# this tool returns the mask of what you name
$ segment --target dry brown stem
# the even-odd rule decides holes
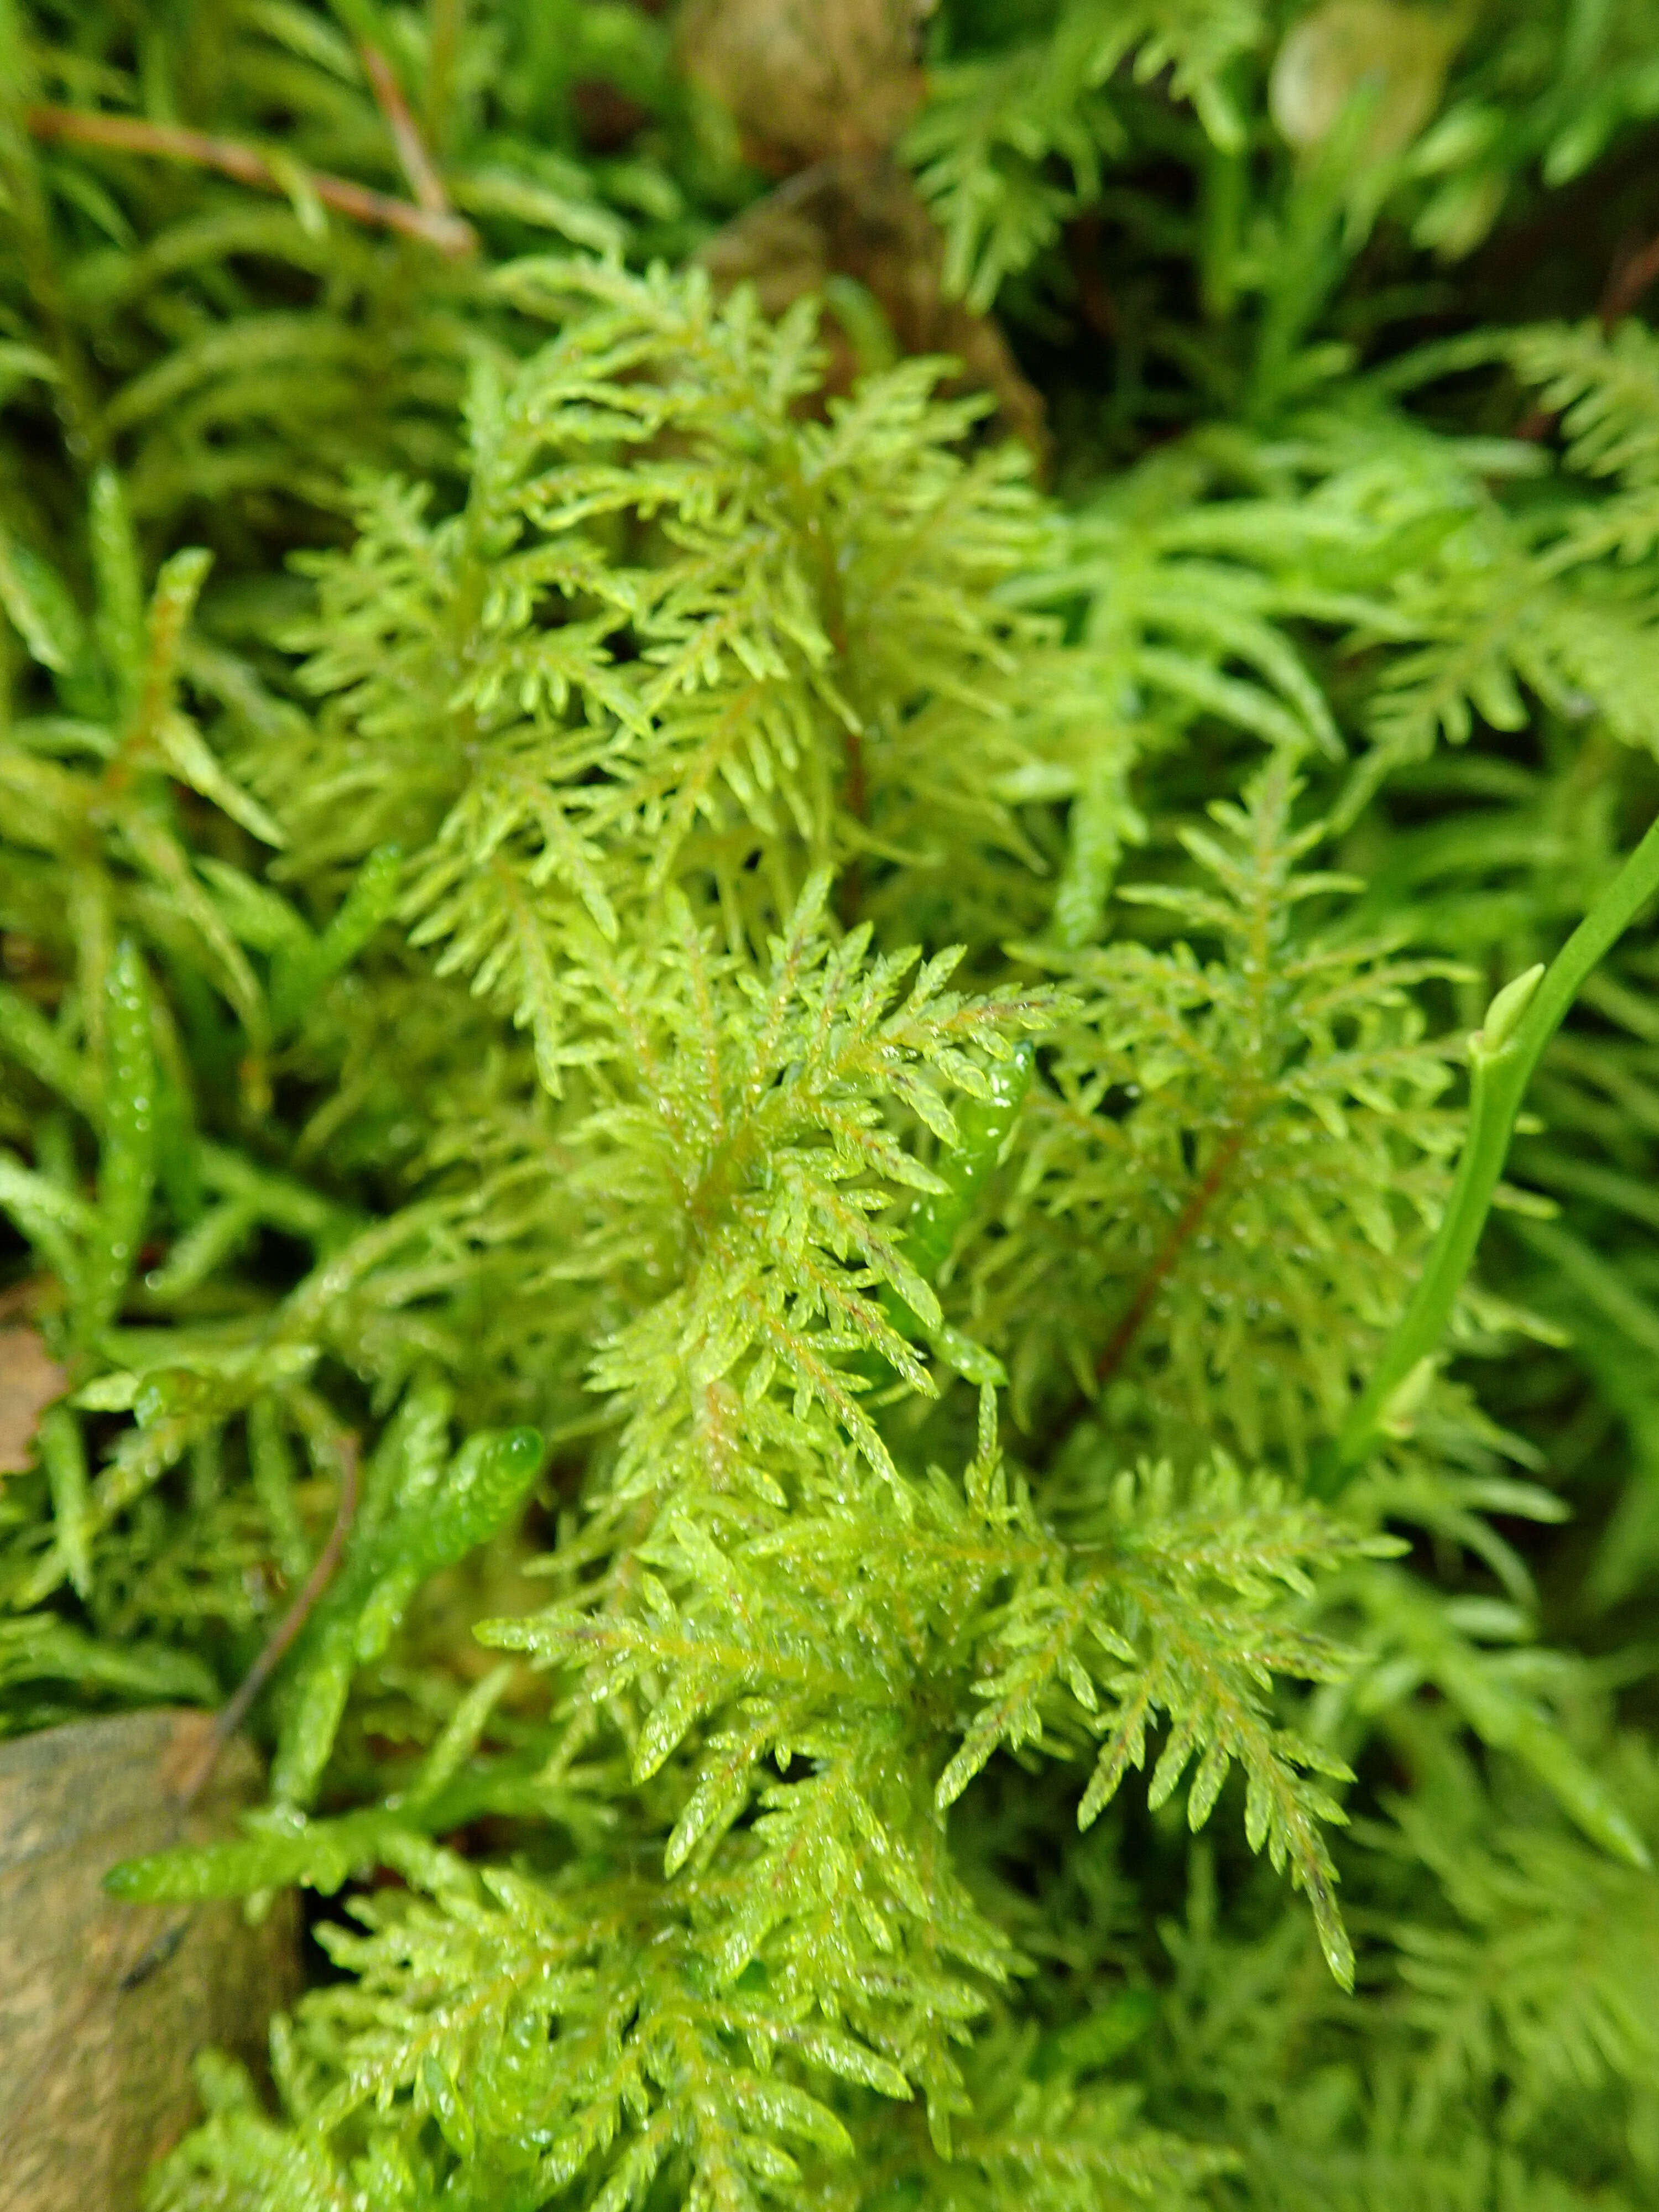
[[[61,106],[35,106],[26,111],[30,135],[43,141],[61,140],[211,168],[257,189],[283,194],[288,188],[277,166],[252,146],[185,127]],[[320,203],[362,224],[389,229],[431,245],[451,259],[475,252],[478,240],[471,226],[458,216],[388,197],[349,179],[319,172],[303,172],[307,184]]]
[[[357,1507],[359,1455],[356,1439],[349,1434],[339,1439],[340,1486],[334,1524],[295,1601],[264,1646],[238,1689],[216,1716],[192,1760],[178,1782],[180,1808],[190,1808],[207,1784],[224,1747],[239,1729],[270,1674],[301,1632],[337,1569]]]

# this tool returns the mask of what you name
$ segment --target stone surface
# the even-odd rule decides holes
[[[107,1900],[99,1884],[112,1863],[131,1856],[227,1832],[237,1808],[258,1797],[260,1778],[254,1754],[239,1740],[226,1747],[211,1784],[185,1817],[174,1794],[212,1722],[210,1714],[158,1710],[81,1723],[0,1743],[0,2212],[128,2212],[137,2205],[145,2169],[186,2130],[196,2113],[190,2067],[197,2050],[213,2043],[258,2063],[270,2014],[297,1989],[297,1920],[292,1899],[283,1899],[259,1929],[249,1928],[239,1904],[135,1907]]]

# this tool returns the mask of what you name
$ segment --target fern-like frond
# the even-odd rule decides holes
[[[1103,6],[1098,0],[1062,0],[1044,34],[990,56],[951,61],[936,71],[929,103],[908,133],[905,149],[946,237],[946,281],[979,310],[990,305],[1005,278],[1021,270],[1055,237],[1066,216],[1099,194],[1103,155],[1121,146],[1123,133],[1109,89],[1113,76],[1127,63],[1142,82],[1166,75],[1175,97],[1192,101],[1211,135],[1231,147],[1241,127],[1226,86],[1229,70],[1262,35],[1262,14],[1251,0],[1194,6],[1187,0],[1149,0],[1128,8]]]
[[[1567,1834],[1531,1826],[1501,1826],[1490,1837],[1463,1836],[1456,1844],[1402,1807],[1402,1842],[1433,1869],[1453,1911],[1449,1923],[1409,1921],[1396,1932],[1408,2021],[1425,2045],[1411,2118],[1419,2134],[1431,2132],[1444,2109],[1502,2081],[1506,2087],[1505,2132],[1519,2140],[1547,2125],[1552,2111],[1623,2087],[1645,2100],[1659,2044],[1659,2015],[1654,1998],[1659,1933],[1651,1875],[1618,1864]],[[1624,1743],[1615,1761],[1621,1796],[1640,1808],[1651,1832],[1652,1773],[1638,1746]]]
[[[1322,833],[1291,827],[1294,779],[1284,761],[1256,779],[1243,806],[1219,810],[1220,834],[1188,833],[1200,881],[1124,894],[1173,917],[1183,938],[1171,951],[1126,943],[1066,957],[1034,952],[1085,997],[1087,1012],[1058,1042],[1052,1089],[1032,1098],[1024,1164],[1002,1196],[1005,1236],[984,1246],[973,1291],[975,1325],[1006,1357],[1024,1403],[1073,1378],[1091,1391],[1106,1385],[1115,1418],[1145,1422],[1158,1449],[1188,1453],[1196,1437],[1229,1431],[1249,1454],[1268,1436],[1296,1455],[1338,1413],[1411,1280],[1411,1260],[1437,1207],[1456,1123],[1433,1103],[1449,1081],[1448,1047],[1428,1042],[1411,993],[1443,963],[1399,959],[1384,945],[1305,933],[1297,910],[1352,887],[1299,866]],[[1200,958],[1193,939],[1215,943],[1220,957]]]
[[[418,493],[376,490],[351,554],[316,564],[320,593],[307,681],[327,702],[318,736],[262,770],[309,850],[333,853],[370,819],[413,848],[407,902],[417,937],[532,1029],[549,1078],[556,1063],[562,941],[579,921],[613,934],[624,906],[680,878],[712,890],[729,921],[764,921],[764,895],[848,853],[942,863],[941,837],[994,856],[1036,857],[1014,811],[1066,717],[1028,697],[1048,630],[988,595],[1032,556],[1041,530],[1023,459],[1008,447],[965,457],[959,446],[975,410],[931,397],[936,368],[914,362],[867,383],[818,422],[798,416],[822,373],[809,313],[769,326],[742,300],[720,309],[701,281],[530,264],[507,276],[514,297],[575,319],[507,386],[481,377],[471,404],[472,494],[462,513],[429,526]],[[401,821],[376,802],[396,758]]]
[[[692,1477],[775,1494],[787,1467],[830,1449],[837,1432],[891,1476],[893,1459],[866,1409],[858,1359],[872,1354],[915,1389],[933,1390],[925,1365],[890,1311],[893,1299],[932,1336],[942,1322],[935,1291],[908,1257],[894,1199],[946,1187],[898,1136],[894,1115],[927,1128],[948,1153],[958,1134],[950,1100],[988,1098],[991,1067],[1009,1059],[1017,1036],[1049,1023],[1055,1001],[1042,992],[975,998],[945,988],[959,955],[947,952],[916,968],[915,952],[871,957],[867,925],[835,942],[825,919],[828,878],[811,882],[759,969],[717,949],[681,905],[673,938],[650,957],[615,953],[595,932],[564,985],[574,1009],[562,1051],[585,1091],[553,1141],[564,1156],[554,1213],[545,1223],[547,1280],[611,1279],[625,1266],[635,1303],[595,1358],[592,1386],[612,1395],[627,1424],[614,1478],[620,1494],[654,1492]],[[501,1197],[516,1207],[523,1174],[507,1168]]]
[[[992,1673],[974,1689],[985,1704],[939,1784],[942,1799],[953,1800],[998,1744],[1043,1743],[1047,1722],[1060,1716],[1064,1735],[1083,1732],[1104,1737],[1078,1818],[1086,1826],[1114,1797],[1129,1769],[1145,1764],[1149,1729],[1162,1718],[1170,1729],[1149,1786],[1154,1808],[1170,1796],[1195,1759],[1186,1810],[1194,1830],[1207,1820],[1235,1760],[1246,1776],[1246,1834],[1308,1897],[1332,1972],[1351,1983],[1354,1960],[1334,1902],[1335,1869],[1317,1824],[1345,1816],[1315,1775],[1351,1780],[1343,1761],[1273,1723],[1265,1700],[1274,1675],[1329,1680],[1346,1666],[1343,1655],[1292,1620],[1274,1618],[1282,1592],[1310,1593],[1314,1571],[1330,1569],[1364,1542],[1304,1504],[1243,1487],[1235,1469],[1222,1465],[1182,1497],[1166,1467],[1137,1482],[1120,1477],[1107,1509],[1085,1514],[1066,1557],[1021,1577],[987,1640]]]

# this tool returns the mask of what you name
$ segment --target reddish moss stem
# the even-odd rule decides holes
[[[279,171],[254,148],[189,128],[60,106],[34,106],[26,112],[29,134],[42,141],[64,140],[209,167],[258,189],[280,193],[287,189]],[[321,203],[363,224],[393,230],[430,244],[452,258],[474,252],[477,238],[471,225],[457,216],[391,198],[348,179],[324,173],[305,172],[307,182]]]
[[[1236,1124],[1221,1143],[1199,1184],[1192,1193],[1149,1268],[1142,1276],[1129,1305],[1096,1363],[1097,1382],[1103,1385],[1117,1370],[1180,1256],[1209,1212],[1236,1164],[1247,1135],[1247,1124]]]
[[[348,1433],[339,1439],[340,1487],[334,1524],[295,1600],[260,1652],[240,1685],[217,1716],[197,1759],[180,1783],[179,1805],[186,1809],[208,1784],[223,1747],[240,1727],[263,1687],[298,1635],[337,1570],[357,1507],[359,1456],[356,1438]]]
[[[363,45],[359,51],[374,95],[385,119],[408,184],[419,207],[433,216],[449,218],[452,213],[442,183],[432,161],[390,64],[374,46]]]

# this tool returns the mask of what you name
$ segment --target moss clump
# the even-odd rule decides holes
[[[158,2208],[818,2206],[822,2212],[1079,2212],[1102,2203],[1620,2212],[1659,2178],[1659,1778],[1645,1620],[1659,1571],[1654,892],[1659,869],[1659,343],[1642,320],[1656,0],[1431,11],[1386,1],[737,1],[671,22],[618,0],[0,5],[0,1281],[15,1387],[1,1401],[0,1728],[170,1700],[232,1707],[271,1753],[270,1802],[235,1840],[125,1863],[118,1895],[190,1900],[304,1887],[331,1969],[273,2031],[274,2107],[224,2062],[204,2062],[204,2118],[150,2185]],[[308,1578],[314,1599],[273,1668],[260,1658]]]

